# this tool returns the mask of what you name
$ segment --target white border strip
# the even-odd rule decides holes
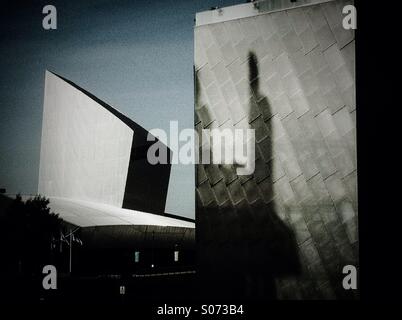
[[[259,9],[254,5],[266,6],[271,7],[267,1],[271,1],[273,6],[278,3],[273,0],[264,0],[260,1],[252,2],[227,7],[219,8],[212,10],[196,13],[195,20],[195,27],[223,22],[265,14],[303,7],[334,1],[335,0],[299,0],[295,2],[291,2],[290,0],[282,0],[276,9]]]

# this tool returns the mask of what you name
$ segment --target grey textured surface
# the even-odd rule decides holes
[[[358,265],[357,188],[355,117],[354,32],[342,28],[342,8],[349,1],[333,1],[322,4],[307,6],[240,19],[195,27],[196,113],[196,128],[238,126],[256,129],[256,169],[253,176],[239,178],[231,166],[198,165],[197,186],[197,231],[200,242],[200,259],[207,270],[239,268],[238,274],[244,273],[246,297],[260,297],[266,293],[254,283],[261,282],[261,274],[254,270],[270,270],[275,286],[274,297],[282,299],[356,298],[358,294],[345,291],[342,287],[342,267],[348,264]],[[281,252],[272,248],[287,248],[294,245],[299,266],[293,270],[274,270],[277,263],[283,269],[287,268],[292,250]],[[284,263],[280,264],[281,254],[285,256]]]

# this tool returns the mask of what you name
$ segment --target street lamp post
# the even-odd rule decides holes
[[[70,233],[66,236],[69,237],[68,246],[69,244],[69,273],[71,276],[72,270],[72,246],[74,238],[74,233],[80,229],[80,227],[78,227],[73,230],[70,229]],[[78,239],[78,243],[79,242],[82,244],[81,240]],[[64,235],[62,235],[62,239],[65,239]]]
[[[73,236],[71,231],[70,229],[69,245],[69,272],[71,276],[72,268],[72,236]]]

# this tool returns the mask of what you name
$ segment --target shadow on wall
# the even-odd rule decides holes
[[[300,274],[300,265],[295,235],[282,221],[276,213],[272,179],[273,161],[267,162],[260,158],[256,149],[255,174],[248,176],[236,176],[236,165],[205,165],[201,164],[197,166],[197,208],[196,215],[197,227],[196,234],[201,298],[216,299],[277,299],[275,282],[277,278]],[[259,88],[259,77],[258,62],[254,53],[250,52],[248,61],[249,81],[250,85],[249,90],[250,97],[257,97],[263,107],[263,116],[270,114],[270,104],[268,98],[262,95]],[[196,109],[203,108],[202,126],[209,128],[212,122],[211,107],[202,105],[201,98],[201,88],[197,75],[195,75]],[[256,104],[250,102],[248,106],[248,123],[255,119],[258,112]],[[272,154],[272,130],[268,128],[271,135],[268,139],[268,154]],[[263,184],[266,188],[257,188],[257,182]]]

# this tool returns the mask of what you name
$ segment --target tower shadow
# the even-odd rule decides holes
[[[278,216],[276,209],[276,200],[273,195],[273,161],[266,161],[261,158],[255,164],[255,173],[259,172],[259,177],[255,174],[247,176],[236,176],[236,165],[198,164],[197,168],[196,187],[197,185],[196,231],[199,283],[199,294],[202,299],[239,301],[277,299],[276,280],[283,277],[300,274],[300,265],[296,240],[293,232]],[[263,120],[271,118],[271,108],[268,97],[264,96],[260,90],[258,61],[254,53],[249,52],[248,71],[250,102],[247,107],[248,124],[261,117]],[[211,108],[201,102],[201,88],[197,74],[195,74],[195,104],[203,128],[208,128],[213,121]],[[273,133],[271,129],[271,122],[267,120],[266,125],[269,133],[264,150],[264,158],[269,160],[272,156]],[[230,195],[230,199],[224,201],[226,195]],[[258,187],[263,183],[267,188]],[[256,145],[256,158],[258,153]],[[248,128],[253,128],[251,123]]]

